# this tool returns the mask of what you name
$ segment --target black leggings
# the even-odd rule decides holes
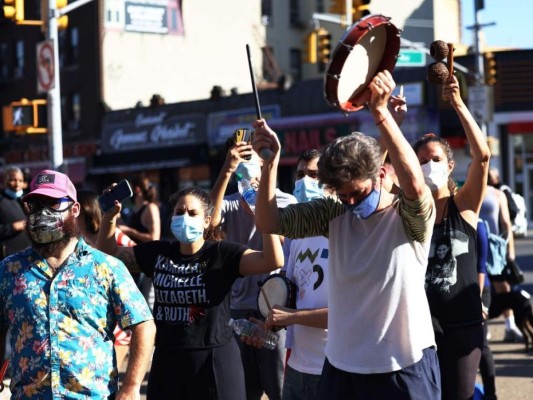
[[[443,333],[435,333],[437,346],[437,353],[439,360],[441,376],[442,400],[462,400],[473,399],[475,387],[476,375],[480,362],[483,343],[483,331],[482,324],[480,323],[473,326],[462,327],[458,328],[445,328]]]
[[[229,343],[219,347],[207,349],[192,350],[165,348],[156,347],[153,358],[148,384],[147,399],[160,400],[190,399],[199,400],[245,400],[245,385],[242,365],[237,344],[232,337]]]

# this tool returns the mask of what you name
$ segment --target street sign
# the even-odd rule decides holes
[[[479,86],[475,86],[469,87],[468,94],[468,106],[470,111],[474,118],[478,122],[488,122],[492,121],[494,108],[493,103],[493,94],[492,87],[487,85],[481,85]]]
[[[39,94],[44,94],[55,87],[54,72],[54,48],[52,40],[46,40],[48,41],[41,42],[37,44],[37,90]]]
[[[400,49],[400,53],[396,63],[396,67],[418,67],[426,65],[426,53],[420,50],[408,49]]]

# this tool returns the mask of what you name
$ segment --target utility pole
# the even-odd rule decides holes
[[[61,118],[60,71],[59,59],[58,36],[58,18],[56,4],[56,0],[48,0],[48,5],[47,9],[48,13],[46,21],[46,39],[51,41],[53,45],[54,87],[49,90],[47,94],[48,110],[48,124],[49,134],[48,138],[49,142],[49,154],[51,158],[51,169],[62,171],[65,169],[63,163],[62,123]]]
[[[476,93],[478,98],[482,98],[483,100],[482,109],[487,111],[478,115],[473,113],[484,135],[488,135],[487,123],[489,122],[487,116],[492,114],[492,107],[490,106],[492,103],[492,91],[485,84],[484,58],[483,53],[481,50],[481,31],[483,27],[495,25],[495,22],[483,24],[479,24],[479,13],[484,7],[484,0],[474,0],[474,25],[466,28],[469,29],[474,30],[474,54],[476,58],[475,83],[475,87],[470,90],[472,94]]]
[[[47,0],[46,15],[43,15],[45,30],[45,37],[53,43],[54,87],[49,90],[47,94],[48,111],[47,112],[48,117],[49,143],[49,153],[51,160],[51,168],[59,171],[66,172],[63,157],[63,145],[61,107],[60,74],[58,36],[58,19],[69,12],[94,0],[78,0],[60,9],[57,9],[56,0]]]

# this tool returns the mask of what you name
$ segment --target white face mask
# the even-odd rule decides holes
[[[437,190],[446,184],[448,180],[448,164],[445,162],[435,162],[431,160],[428,163],[421,165],[422,172],[426,183],[432,191]]]

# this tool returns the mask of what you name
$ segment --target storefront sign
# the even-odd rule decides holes
[[[173,115],[171,108],[159,109],[155,110],[147,109],[124,112],[120,115],[106,116],[102,132],[102,153],[108,153],[138,150],[144,150],[162,147],[194,145],[204,143],[206,138],[205,119],[202,115],[197,114],[191,115]]]
[[[130,1],[125,1],[125,30],[133,32],[149,33],[164,34],[168,33],[167,12],[167,5],[150,4],[139,1],[134,2]]]

